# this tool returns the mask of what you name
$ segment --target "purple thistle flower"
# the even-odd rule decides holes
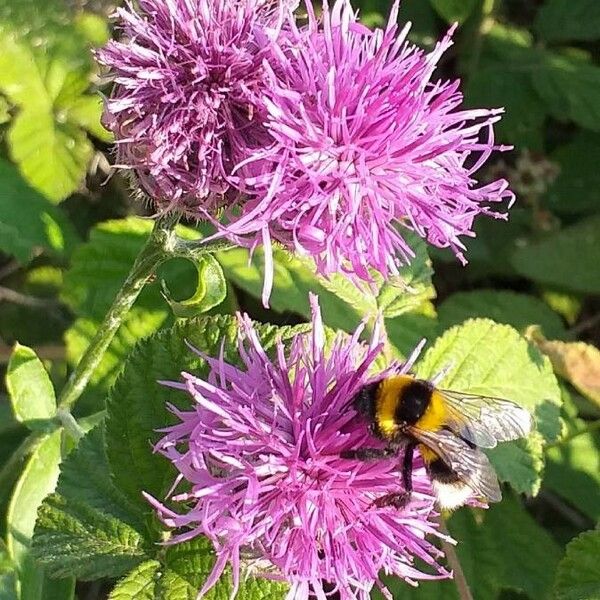
[[[225,196],[230,205],[237,201],[239,194],[231,188],[229,179],[231,170],[235,164],[268,142],[262,123],[265,74],[262,64],[279,32],[282,11],[276,3],[269,0],[138,0],[136,10],[131,2],[116,12],[125,39],[121,42],[111,41],[98,53],[99,62],[108,67],[115,84],[114,94],[107,102],[103,122],[116,136],[118,165],[133,170],[141,186],[161,209],[177,208],[198,216],[204,210],[214,215]]]
[[[243,207],[243,214],[224,227],[229,235],[251,247],[262,242],[268,253],[271,239],[314,258],[321,275],[344,271],[356,278],[371,282],[371,267],[387,277],[414,255],[402,234],[403,228],[412,229],[436,247],[450,247],[464,264],[462,236],[473,236],[473,220],[478,214],[507,218],[492,208],[497,203],[515,200],[504,179],[480,186],[474,176],[493,151],[511,148],[494,144],[493,127],[503,110],[463,109],[459,81],[436,81],[432,75],[442,55],[451,44],[451,32],[428,54],[406,40],[409,26],[399,31],[396,24],[398,3],[394,4],[386,29],[372,31],[359,24],[349,0],[337,0],[331,10],[325,4],[320,22],[307,1],[308,25],[302,29],[291,24],[284,55],[276,70],[270,70],[266,124],[274,143],[237,167],[251,198]],[[259,174],[243,171],[255,161],[270,161],[272,166]]]
[[[183,382],[164,382],[169,386],[189,393],[195,404],[189,412],[170,406],[180,422],[168,429],[156,448],[171,460],[190,487],[171,499],[182,504],[181,515],[149,497],[167,526],[184,529],[170,538],[172,544],[205,534],[213,543],[218,559],[200,594],[214,585],[228,563],[232,566],[235,595],[241,570],[291,583],[288,599],[325,598],[326,590],[335,589],[342,599],[367,599],[374,584],[390,595],[379,578],[381,572],[396,575],[412,584],[421,579],[445,578],[451,574],[437,562],[442,553],[426,539],[426,534],[438,534],[431,488],[420,458],[415,460],[414,495],[406,508],[379,507],[373,502],[387,494],[402,491],[398,457],[370,462],[341,458],[340,452],[361,447],[382,447],[352,407],[352,398],[363,385],[393,372],[407,372],[416,356],[403,365],[396,364],[374,377],[369,374],[383,344],[377,327],[368,346],[358,340],[363,326],[351,337],[340,333],[325,350],[325,336],[317,299],[312,296],[312,333],[295,337],[287,352],[279,341],[273,360],[267,356],[248,317],[239,317],[239,352],[241,368],[199,353],[211,369],[207,380],[183,372]],[[414,566],[415,557],[429,565],[430,574]]]

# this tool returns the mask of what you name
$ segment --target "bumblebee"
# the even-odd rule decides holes
[[[341,457],[365,460],[379,459],[398,455],[404,450],[402,469],[404,492],[384,496],[376,501],[377,506],[404,506],[410,498],[412,491],[413,452],[418,448],[441,509],[453,509],[459,507],[470,497],[475,496],[493,502],[501,501],[501,493],[496,473],[481,448],[494,448],[497,443],[524,437],[531,431],[532,420],[529,412],[509,400],[439,389],[430,382],[404,374],[390,377],[363,387],[353,399],[353,404],[358,413],[369,419],[372,434],[388,444],[383,449],[365,448],[344,452]]]

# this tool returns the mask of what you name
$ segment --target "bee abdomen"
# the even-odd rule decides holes
[[[427,470],[431,478],[445,484],[453,484],[461,481],[456,472],[444,461],[438,457],[426,465]]]

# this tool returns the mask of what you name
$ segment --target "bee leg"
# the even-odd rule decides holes
[[[410,501],[412,493],[412,475],[413,453],[416,447],[416,443],[409,442],[406,446],[403,459],[402,472],[402,478],[405,492],[387,494],[375,500],[373,504],[379,508],[388,506],[392,506],[398,509],[403,508]]]
[[[348,459],[363,460],[361,461],[378,460],[388,458],[397,454],[397,449],[390,447],[385,448],[363,448],[355,450],[342,451],[339,456],[342,458]]]

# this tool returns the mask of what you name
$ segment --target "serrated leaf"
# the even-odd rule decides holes
[[[11,157],[19,166],[22,174],[31,185],[52,201],[59,202],[75,191],[83,180],[88,163],[92,156],[93,148],[86,135],[82,130],[70,123],[60,123],[55,120],[54,115],[45,108],[36,107],[23,110],[14,118],[7,136]]]
[[[438,14],[449,23],[455,23],[453,22],[463,23],[474,11],[478,4],[478,0],[430,0],[431,4]]]
[[[559,409],[561,401],[560,390],[548,359],[543,356],[511,327],[498,324],[486,319],[472,319],[445,332],[427,352],[424,358],[417,366],[417,376],[428,379],[448,368],[440,386],[447,389],[508,399],[528,409],[536,417],[536,429],[527,443],[509,442],[513,449],[498,447],[489,451],[490,459],[502,480],[507,481],[518,491],[531,494],[536,493],[540,483],[543,461],[540,444],[536,442],[537,431],[548,441],[554,441],[560,433]]]
[[[559,170],[557,178],[550,186],[544,203],[554,212],[561,214],[572,214],[591,213],[595,212],[600,204],[600,170],[596,168],[600,161],[600,135],[594,132],[582,131],[577,134],[570,143],[560,146],[551,154],[551,159],[558,164]]]
[[[0,7],[3,17],[0,27],[0,88],[20,109],[9,130],[7,138],[11,155],[30,184],[52,201],[59,202],[76,189],[84,177],[87,164],[92,154],[92,146],[75,120],[69,120],[68,108],[88,88],[91,63],[85,40],[70,23],[70,13],[67,6],[59,2],[38,3],[23,1],[18,3],[2,3]]]
[[[173,548],[188,554],[185,564],[185,575],[180,572],[169,557],[171,549],[167,551],[166,566],[154,560],[143,563],[118,583],[109,596],[109,600],[196,600],[199,589],[210,569],[206,570],[206,563],[204,569],[191,571],[189,567],[197,564],[203,555],[198,550],[196,542],[179,544]],[[236,597],[240,600],[282,600],[286,596],[287,588],[284,584],[273,581],[250,578],[242,582]],[[223,578],[204,596],[208,600],[221,600],[229,596],[230,582]]]
[[[215,559],[212,546],[206,538],[200,537],[187,542],[168,547],[162,564],[157,561],[146,561],[120,581],[110,595],[108,600],[195,600],[201,587],[212,569]],[[236,598],[240,600],[283,600],[289,588],[285,584],[264,579],[248,578],[241,582]],[[231,589],[231,576],[226,572],[217,583],[204,597],[208,600],[220,600],[228,597]]]
[[[420,341],[425,338],[431,343],[436,338],[438,330],[438,323],[436,318],[433,314],[414,312],[410,312],[394,318],[385,320],[386,331],[391,344],[400,354],[404,358],[408,357]]]
[[[559,563],[554,587],[556,600],[598,600],[600,596],[600,563],[597,558],[600,554],[600,530],[596,529],[581,534],[567,545],[565,558]]]
[[[547,0],[540,9],[535,20],[535,30],[545,41],[556,42],[571,40],[594,40],[600,38],[600,4],[595,0]]]
[[[153,225],[152,220],[135,217],[130,217],[125,219],[106,221],[95,226],[90,233],[89,242],[78,247],[72,258],[72,265],[65,277],[62,299],[80,316],[99,321],[103,318],[128,274],[138,254],[147,240]],[[190,297],[194,291],[194,267],[186,260],[178,259],[170,261],[157,270],[157,280],[165,279],[176,297]],[[160,285],[151,283],[145,287],[136,302],[136,306],[152,310],[162,309],[166,310],[167,306],[160,294]],[[179,226],[176,232],[182,237],[198,237],[193,230]]]
[[[449,533],[457,540],[456,552],[473,597],[477,600],[498,600],[502,589],[520,590],[533,599],[546,598],[552,584],[553,574],[561,554],[560,548],[542,527],[527,513],[518,500],[511,493],[501,503],[491,506],[488,510],[472,509],[463,507],[451,516],[448,522]],[[448,580],[437,582],[422,582],[417,590],[401,582],[394,581],[391,588],[395,600],[459,600],[455,582]]]
[[[467,319],[480,317],[489,318],[499,323],[510,325],[520,331],[524,331],[530,324],[539,324],[547,335],[560,338],[566,335],[565,325],[559,315],[549,308],[547,304],[534,296],[496,289],[483,289],[475,291],[459,292],[451,295],[438,306],[438,318],[441,331],[461,323]]]
[[[156,560],[148,560],[137,567],[118,583],[109,596],[109,600],[155,600],[156,596],[156,589],[161,570],[160,562]]]
[[[20,422],[33,429],[47,426],[47,421],[53,418],[56,412],[56,400],[53,386],[43,365],[33,350],[29,347],[16,344],[11,355],[6,376],[6,382],[15,418]]]
[[[21,600],[52,600],[56,598],[72,598],[74,589],[74,582],[71,578],[55,581],[48,580],[45,575],[43,569],[36,564],[31,554],[30,547],[37,511],[45,496],[55,488],[59,470],[60,456],[60,440],[61,432],[58,430],[43,438],[33,451],[13,491],[7,513],[7,546],[9,555],[16,565],[19,576],[19,592]]]
[[[134,307],[129,312],[124,319],[120,327],[90,379],[90,386],[103,394],[109,389],[120,371],[127,356],[137,342],[158,330],[168,318],[168,310],[147,310],[142,308]],[[73,367],[77,364],[93,338],[100,324],[99,321],[81,318],[76,320],[65,333],[66,353],[67,360]]]
[[[0,250],[13,255],[21,262],[26,263],[42,248],[57,254],[68,254],[76,240],[76,235],[66,216],[58,209],[54,207],[41,195],[27,184],[16,169],[6,161],[0,159]]]
[[[55,578],[71,574],[82,580],[121,576],[152,555],[152,548],[144,538],[145,526],[143,519],[111,480],[104,445],[104,432],[102,426],[98,426],[83,438],[79,445],[68,457],[62,466],[56,493],[52,494],[45,499],[39,511],[33,542],[33,552],[39,563]]]
[[[431,280],[433,272],[425,243],[417,234],[408,230],[403,230],[402,235],[415,254],[410,263],[400,267],[398,275],[390,277],[385,282],[379,273],[373,273],[373,283],[369,285],[365,283],[360,288],[345,276],[340,274],[334,274],[328,279],[318,277],[321,285],[349,304],[362,316],[373,315],[379,311],[387,318],[393,318],[418,309],[425,302],[434,298],[436,293]]]
[[[237,337],[237,320],[230,316],[216,316],[188,320],[156,334],[140,343],[126,361],[123,371],[110,392],[107,407],[107,452],[116,483],[123,492],[146,513],[153,511],[150,506],[142,497],[142,490],[162,499],[175,478],[175,472],[170,462],[160,455],[151,453],[152,444],[160,438],[159,429],[173,423],[174,416],[166,409],[167,403],[178,405],[186,402],[185,395],[157,383],[162,380],[179,380],[181,371],[189,371],[202,374],[205,370],[205,363],[186,346],[186,341],[210,355],[217,356],[224,342],[225,360],[235,363],[239,360],[236,343]],[[279,328],[268,325],[257,325],[257,330],[266,349],[274,343],[276,334],[285,340],[299,332],[306,330],[305,326]]]
[[[543,98],[550,113],[557,119],[563,121],[572,121],[584,128],[600,132],[600,67],[580,59],[575,59],[567,55],[547,52],[538,68],[533,71],[533,83],[537,92]]]
[[[518,248],[512,255],[512,264],[518,273],[537,282],[584,293],[600,293],[600,271],[597,267],[600,262],[600,216],[594,216],[554,233],[539,241]]]
[[[325,323],[331,327],[348,331],[356,327],[362,316],[360,312],[350,304],[338,297],[333,293],[324,288],[312,269],[299,259],[279,249],[274,249],[274,271],[273,292],[270,299],[270,304],[273,309],[280,312],[292,312],[310,318],[309,293],[311,291],[319,295],[322,314]],[[257,298],[261,297],[264,278],[264,258],[261,248],[255,252],[251,262],[247,250],[241,248],[219,253],[215,256],[221,265],[227,279],[248,293]]]
[[[324,322],[331,327],[348,331],[354,329],[361,318],[381,312],[389,319],[418,309],[425,301],[435,297],[435,291],[431,283],[432,270],[425,243],[415,234],[408,231],[402,233],[415,253],[411,263],[400,268],[399,275],[384,283],[381,276],[374,274],[373,284],[359,287],[342,274],[334,274],[327,278],[316,276],[314,264],[309,260],[296,257],[280,249],[274,249],[274,276],[273,291],[270,301],[272,307],[279,312],[294,312],[309,318],[310,314],[308,295],[311,291],[319,295]],[[216,257],[229,280],[257,298],[261,296],[264,277],[263,254],[259,249],[250,262],[247,250],[237,249],[218,253]]]

